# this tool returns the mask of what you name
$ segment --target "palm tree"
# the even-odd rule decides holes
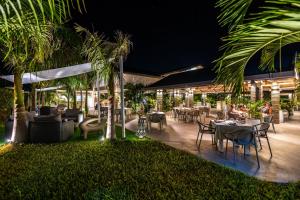
[[[119,31],[117,31],[115,35],[115,56],[112,56],[117,58],[116,60],[119,64],[120,76],[121,100],[121,112],[122,132],[122,138],[124,138],[126,137],[125,130],[125,111],[124,94],[124,90],[123,71],[123,61],[128,55],[132,46],[132,42],[130,40],[130,36]]]
[[[31,26],[30,30],[25,30],[28,32],[20,34],[19,36],[18,31],[9,33],[11,34],[7,37],[3,36],[0,38],[2,47],[2,52],[6,66],[13,68],[14,78],[14,100],[15,104],[14,123],[14,128],[12,134],[12,141],[17,142],[24,142],[27,140],[26,127],[26,123],[24,101],[24,96],[22,90],[22,76],[26,69],[28,70],[32,70],[36,64],[41,63],[50,56],[51,56],[53,48],[55,42],[52,37],[53,29],[53,24],[49,23],[49,24],[41,27],[37,27]],[[39,35],[38,29],[44,31]],[[23,37],[27,37],[26,41]],[[20,31],[23,32],[22,28]],[[26,47],[28,46],[32,48]]]
[[[76,109],[77,107],[76,96],[76,92],[79,88],[80,90],[81,82],[81,76],[70,76],[72,77],[68,77],[61,79],[56,80],[56,85],[58,85],[62,86],[66,89],[68,105],[67,104],[68,110],[70,107],[70,97],[72,97],[73,101],[73,109]]]
[[[81,81],[82,89],[86,90],[85,91],[85,103],[84,107],[85,113],[87,116],[89,108],[88,107],[88,90],[90,89],[91,85],[95,79],[95,73],[91,72],[89,73],[83,74],[82,77]]]
[[[116,80],[119,78],[118,67],[119,62],[123,60],[123,57],[126,57],[129,51],[131,44],[130,40],[128,35],[125,35],[120,32],[116,32],[115,42],[111,42],[105,41],[103,35],[97,33],[91,33],[86,29],[78,25],[77,24],[76,29],[79,33],[85,33],[86,37],[83,47],[83,53],[88,59],[91,62],[94,69],[97,73],[97,77],[100,77],[107,83],[109,96],[109,104],[107,124],[107,129],[106,138],[111,139],[116,139],[114,118],[115,114],[115,88]]]
[[[219,16],[219,23],[223,26],[229,26],[229,35],[222,39],[226,43],[221,49],[225,53],[217,60],[217,64],[215,68],[218,73],[217,82],[222,83],[231,88],[234,94],[240,94],[243,88],[244,74],[245,67],[251,58],[258,53],[261,53],[261,61],[260,68],[272,71],[274,70],[274,58],[277,53],[281,54],[281,48],[286,45],[297,42],[300,42],[300,6],[298,0],[268,0],[262,1],[265,3],[260,12],[255,13],[254,17],[250,18],[244,19],[247,14],[248,8],[254,0],[219,0],[216,6],[221,8],[221,13]]]
[[[8,66],[13,68],[14,78],[14,95],[15,109],[13,131],[11,140],[14,142],[26,142],[27,138],[26,130],[26,126],[24,102],[24,97],[22,91],[22,74],[27,70],[32,71],[36,70],[36,64],[42,64],[53,52],[57,41],[53,39],[53,32],[55,28],[55,24],[61,24],[70,17],[70,13],[71,7],[75,8],[76,6],[81,12],[81,7],[84,7],[84,0],[76,0],[77,4],[75,6],[73,0],[50,0],[46,1],[36,0],[37,1],[29,0],[9,0],[1,3],[0,10],[1,14],[0,21],[0,30],[2,30],[2,34],[0,36],[1,52],[3,56],[3,60],[6,64]]]

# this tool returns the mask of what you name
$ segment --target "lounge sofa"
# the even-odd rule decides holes
[[[49,116],[42,116],[36,117],[35,116],[34,121],[29,122],[29,133],[30,141],[33,143],[51,143],[62,142],[68,140],[74,133],[74,122],[72,121],[62,121],[60,117],[51,115]]]
[[[65,113],[62,116],[63,119],[72,120],[75,122],[81,122],[80,119],[80,115],[84,115],[83,114],[79,109],[66,109]]]
[[[35,116],[35,112],[30,112],[28,113],[27,114],[27,119],[28,129],[25,131],[28,131],[29,137],[29,142],[36,143],[53,143],[65,141],[69,139],[74,133],[74,122],[72,121],[65,121],[61,119],[60,115],[53,115]],[[12,134],[13,125],[13,121],[10,117],[5,123],[5,139],[10,139]]]
[[[57,108],[48,106],[42,106],[40,109],[40,115],[55,115],[59,114],[57,110]]]

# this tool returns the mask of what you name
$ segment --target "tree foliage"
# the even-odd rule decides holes
[[[113,41],[106,40],[103,34],[100,34],[97,32],[92,33],[88,30],[82,26],[76,25],[75,29],[79,33],[85,37],[82,49],[82,53],[92,65],[92,67],[96,73],[97,77],[104,81],[107,84],[109,96],[109,104],[107,124],[107,133],[106,137],[109,139],[115,139],[114,111],[115,103],[115,86],[119,78],[119,62],[129,54],[130,50],[132,44],[130,40],[130,36],[119,31],[115,32],[115,36]]]
[[[217,64],[215,68],[218,73],[216,81],[222,83],[231,88],[234,94],[240,94],[243,88],[244,74],[245,68],[250,59],[256,54],[261,52],[261,63],[260,68],[272,71],[274,70],[274,57],[279,52],[283,46],[300,41],[300,5],[298,0],[272,0],[264,1],[265,5],[260,12],[256,13],[252,18],[246,21],[243,19],[252,0],[231,0],[229,5],[225,3],[230,0],[219,0],[217,5],[221,8],[222,12],[219,17],[219,23],[222,25],[229,25],[230,30],[229,35],[222,39],[226,43],[220,48],[225,53],[217,60]],[[244,6],[236,6],[243,2],[244,2]]]

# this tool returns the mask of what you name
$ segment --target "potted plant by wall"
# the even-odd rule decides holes
[[[264,102],[262,100],[258,100],[260,101],[253,102],[248,105],[249,109],[249,113],[251,118],[260,119],[261,119],[262,115],[261,109],[262,109]]]

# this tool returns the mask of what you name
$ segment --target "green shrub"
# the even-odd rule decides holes
[[[0,99],[0,122],[4,122],[8,115],[10,115],[10,113],[13,108],[13,90],[5,88],[0,88],[0,94],[1,92]]]
[[[249,109],[250,107],[249,112],[252,118],[260,119],[262,114],[261,110],[264,104],[264,101],[263,100],[259,100],[255,102],[252,102],[248,105]]]

